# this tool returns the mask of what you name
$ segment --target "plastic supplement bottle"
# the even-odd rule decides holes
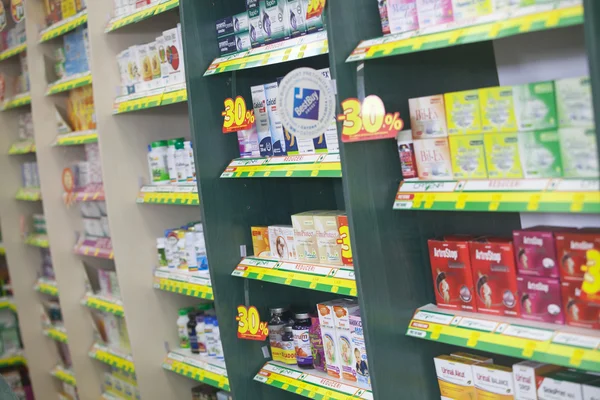
[[[170,180],[167,161],[168,145],[168,141],[157,141],[148,146],[148,160],[150,171],[150,175],[151,183],[158,185],[168,184]]]
[[[199,346],[197,338],[196,327],[197,322],[196,321],[196,315],[194,312],[190,312],[188,315],[187,331],[189,339],[189,343],[191,350],[192,354],[199,354]]]
[[[170,181],[170,183],[174,184],[178,182],[176,163],[175,157],[176,151],[175,144],[181,139],[172,139],[168,141],[167,156],[167,163]]]
[[[177,140],[175,144],[175,162],[176,166],[177,178],[178,183],[186,183],[189,169],[189,155],[188,151],[184,149],[184,144],[183,140]]]
[[[195,182],[196,180],[196,173],[194,155],[191,141],[185,141],[184,144],[184,149],[187,153],[188,160],[188,164],[187,181],[190,182]]]
[[[188,333],[188,328],[189,318],[186,309],[179,309],[179,316],[177,320],[178,333],[179,337],[180,347],[183,348],[190,348],[190,345]]]
[[[293,334],[297,365],[303,369],[313,369],[313,360],[309,332],[310,332],[311,322],[309,313],[298,313],[294,315],[295,321],[293,327]]]
[[[290,324],[284,327],[284,333],[282,337],[282,359],[285,364],[293,365],[297,364],[296,357],[294,342],[293,332],[293,328]]]

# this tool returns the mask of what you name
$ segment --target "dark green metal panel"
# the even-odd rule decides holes
[[[586,45],[589,67],[589,74],[591,78],[591,83],[593,92],[594,114],[596,122],[596,132],[597,142],[600,142],[600,111],[600,3],[596,0],[584,0],[584,28]],[[600,146],[598,146],[598,156],[600,160]]]

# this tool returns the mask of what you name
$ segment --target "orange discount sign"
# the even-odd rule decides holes
[[[267,323],[260,321],[260,316],[258,311],[255,306],[248,307],[241,305],[237,307],[238,315],[235,320],[238,322],[238,330],[237,335],[239,339],[263,341],[268,337],[269,331]]]
[[[224,104],[225,110],[221,113],[224,118],[222,132],[227,133],[236,132],[242,130],[249,129],[255,122],[254,110],[247,110],[246,102],[242,96],[238,96],[234,99],[230,98],[225,99]]]
[[[322,13],[324,9],[326,4],[326,0],[309,0],[309,5],[308,3],[306,18],[307,20],[315,17],[319,17]]]
[[[370,95],[364,99],[362,103],[356,98],[345,99],[341,104],[344,113],[337,116],[338,121],[343,121],[342,132],[342,142],[350,142],[396,138],[398,132],[402,130],[404,126],[404,122],[400,117],[400,112],[391,113],[387,113],[383,102],[377,95]]]

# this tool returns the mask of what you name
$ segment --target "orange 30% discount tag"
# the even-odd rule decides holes
[[[400,112],[390,113],[386,113],[385,106],[382,100],[377,95],[371,95],[366,97],[362,103],[356,98],[345,99],[341,104],[344,113],[337,117],[338,121],[343,121],[342,134],[342,138],[343,142],[350,142],[385,139],[396,138],[398,132],[403,129],[404,123],[400,116]]]
[[[306,19],[317,17],[321,15],[324,9],[326,4],[326,0],[310,0],[307,8]]]
[[[249,129],[255,122],[254,110],[247,110],[246,103],[243,97],[238,96],[234,99],[228,97],[224,102],[224,106],[225,108],[221,115],[224,117],[222,133],[227,133],[236,132],[242,130]]]
[[[266,322],[260,321],[260,316],[258,311],[255,306],[248,307],[241,305],[237,307],[238,315],[235,320],[238,321],[238,330],[237,335],[239,339],[263,341],[268,337],[269,330]]]

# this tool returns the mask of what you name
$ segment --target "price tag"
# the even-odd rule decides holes
[[[358,99],[354,98],[346,99],[341,104],[344,113],[337,116],[338,121],[343,121],[342,134],[342,138],[343,142],[350,142],[385,139],[396,138],[398,132],[404,128],[404,122],[400,117],[400,112],[390,113],[386,113],[385,106],[382,100],[377,95],[371,95],[366,97],[362,103]]]
[[[258,311],[255,306],[248,307],[241,305],[237,307],[238,316],[235,318],[238,323],[238,330],[237,335],[239,339],[262,341],[266,340],[269,332],[267,324],[268,323],[260,321],[260,316]]]
[[[221,115],[224,117],[222,133],[227,133],[236,132],[242,130],[249,129],[254,124],[255,118],[253,109],[249,110],[247,109],[244,97],[238,96],[234,99],[230,98],[225,99],[224,104],[224,110]]]

